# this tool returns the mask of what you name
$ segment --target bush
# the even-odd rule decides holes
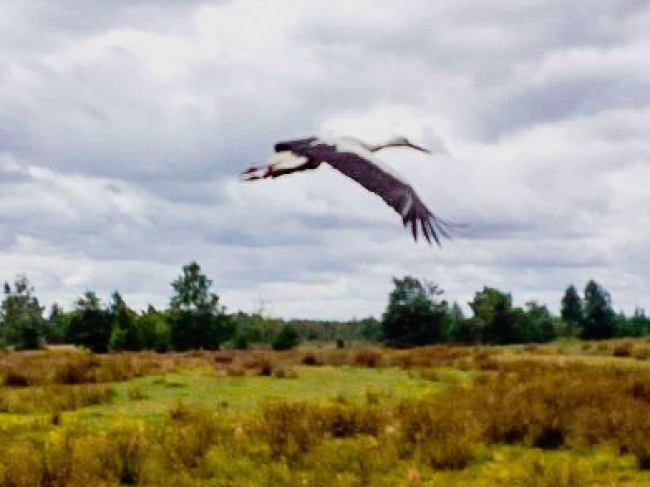
[[[279,333],[273,338],[271,345],[274,351],[284,351],[292,349],[299,345],[300,341],[300,337],[298,333],[294,327],[290,325],[284,325],[281,329]]]
[[[586,462],[565,457],[555,458],[549,458],[536,452],[524,458],[523,465],[509,474],[509,480],[515,485],[520,485],[524,487],[585,487],[594,485],[595,475]],[[601,485],[611,485],[605,483]]]
[[[372,368],[376,367],[381,363],[382,357],[381,353],[375,350],[363,350],[356,353],[353,359],[353,364],[363,367],[368,367]]]
[[[175,469],[193,469],[198,467],[204,460],[209,450],[223,438],[227,437],[226,428],[210,410],[179,404],[170,411],[171,422],[165,426],[159,439],[165,462]]]
[[[247,335],[243,333],[237,333],[233,341],[233,348],[237,350],[248,350],[250,347],[250,343],[248,335]]]
[[[143,479],[144,469],[145,464],[150,451],[153,445],[153,441],[142,427],[122,427],[111,432],[110,436],[106,440],[103,463],[106,470],[110,472],[110,476],[116,480],[122,485],[139,485]]]
[[[400,421],[400,438],[399,443],[403,454],[414,454],[419,459],[433,468],[440,469],[462,469],[474,458],[476,448],[481,437],[482,430],[476,416],[471,413],[470,404],[466,402],[462,392],[459,388],[444,396],[434,396],[426,399],[406,401],[402,402],[398,408],[397,415]]]
[[[268,445],[270,449],[271,456],[276,459],[283,458],[290,462],[296,461],[309,451],[324,438],[324,432],[321,423],[308,405],[304,403],[289,403],[281,401],[264,404],[262,412],[262,421],[260,425],[261,434]]]
[[[613,356],[618,357],[628,357],[632,356],[634,351],[634,347],[632,343],[629,342],[626,342],[615,345],[613,351]]]
[[[106,403],[112,401],[116,395],[114,389],[102,385],[86,386],[57,386],[41,386],[25,388],[3,393],[0,397],[0,412],[7,413],[39,413],[77,410],[84,407]]]
[[[322,365],[322,361],[314,354],[310,352],[306,354],[305,354],[302,359],[301,361],[303,365],[311,366],[315,366]]]

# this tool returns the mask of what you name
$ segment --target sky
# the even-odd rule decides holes
[[[630,312],[637,306],[650,308],[650,7],[648,0],[399,0],[155,0],[114,0],[110,6],[91,0],[2,0],[0,7],[0,281],[26,273],[42,302],[70,306],[85,290],[95,290],[104,300],[117,288],[133,308],[168,305],[172,283],[186,263],[198,261],[229,311],[255,311],[282,317],[344,319],[382,314],[395,276],[411,275],[439,283],[447,299],[467,303],[485,285],[513,293],[517,305],[536,299],[556,310],[566,286],[595,279],[612,294],[615,307]],[[430,156],[397,148],[380,152],[381,159],[405,176],[434,214],[466,226],[441,248],[413,241],[398,217],[382,200],[330,168],[252,184],[239,182],[238,173],[269,158],[274,142],[312,135],[351,135],[373,143],[401,134],[433,150]]]

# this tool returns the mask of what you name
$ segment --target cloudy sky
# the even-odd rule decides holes
[[[344,318],[381,314],[394,276],[409,274],[439,282],[449,298],[465,302],[485,284],[513,292],[518,305],[534,298],[556,307],[566,285],[594,278],[610,291],[618,308],[650,307],[650,3],[645,0],[399,0],[155,0],[101,2],[88,0],[2,0],[0,7],[0,280],[26,272],[43,301],[68,305],[87,288],[105,297],[117,288],[135,308],[168,303],[171,282],[184,264],[196,259],[215,282],[215,288],[229,310],[260,308],[277,316]],[[238,172],[265,160],[274,142],[313,134],[352,135],[374,142],[395,134],[407,135],[434,150],[432,157],[400,150],[382,151],[382,158],[408,177],[434,213],[469,226],[441,249],[412,241],[399,219],[381,200],[329,168],[260,184],[240,184]]]

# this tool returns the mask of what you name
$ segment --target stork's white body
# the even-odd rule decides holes
[[[267,161],[265,167],[271,168],[273,172],[277,172],[297,169],[307,163],[307,158],[303,156],[298,156],[289,151],[281,151],[273,154]]]

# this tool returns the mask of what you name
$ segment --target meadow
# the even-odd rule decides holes
[[[355,347],[341,349],[312,346],[283,353],[262,350],[209,352],[92,354],[74,350],[0,353],[0,486],[22,487],[107,486],[322,486],[577,486],[650,485],[650,342],[642,339],[593,342],[569,341],[544,345],[489,347],[425,347],[407,350]]]

